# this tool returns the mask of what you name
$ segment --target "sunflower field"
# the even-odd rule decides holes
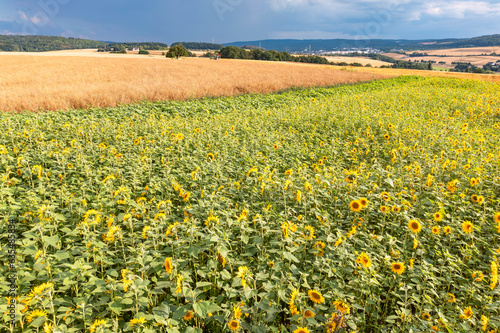
[[[275,94],[123,105],[115,108],[32,113],[2,114],[0,121],[0,208],[2,251],[7,254],[9,218],[16,222],[16,298],[8,298],[9,264],[1,265],[1,332],[359,332],[500,332],[500,288],[498,278],[500,244],[500,83],[442,78],[402,77],[354,85],[288,91]],[[12,326],[7,306],[15,301],[15,322]]]

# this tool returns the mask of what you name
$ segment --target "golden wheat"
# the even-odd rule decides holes
[[[382,73],[357,73],[340,70],[331,66],[318,66],[303,64],[249,61],[196,59],[189,58],[177,60],[160,57],[101,57],[10,55],[0,56],[0,111],[45,110],[57,110],[90,106],[102,107],[147,100],[153,101],[174,99],[181,100],[206,96],[229,96],[244,93],[264,93],[277,91],[292,87],[324,86],[345,83],[351,83],[388,77]]]

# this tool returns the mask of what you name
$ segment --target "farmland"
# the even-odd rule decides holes
[[[31,53],[0,52],[0,111],[14,111],[61,110],[75,108],[104,107],[143,101],[180,100],[211,96],[233,96],[244,93],[268,93],[296,87],[329,86],[337,84],[352,83],[404,75],[439,76],[475,79],[500,82],[500,75],[481,75],[469,73],[441,73],[434,71],[419,71],[399,69],[388,69],[305,64],[297,63],[223,59],[215,61],[204,58],[187,58],[180,60],[167,59],[161,55],[161,51],[152,51],[150,55],[98,53],[94,50],[70,50],[62,51]]]
[[[333,332],[334,322],[357,332],[495,331],[500,328],[498,260],[500,253],[500,104],[499,83],[449,78],[407,76],[365,83],[325,88],[313,88],[263,95],[256,94],[182,101],[153,102],[61,112],[5,113],[0,120],[0,153],[2,238],[7,239],[7,218],[16,216],[18,289],[15,330],[9,326],[5,296],[0,303],[2,331],[29,332],[36,330],[71,332],[222,332],[233,331],[270,332]],[[8,265],[0,267],[3,288],[7,288]]]
[[[384,55],[391,57],[398,60],[415,61],[415,60],[434,61],[439,62],[443,61],[447,63],[438,65],[447,68],[452,68],[456,66],[451,63],[454,62],[469,62],[475,66],[482,66],[490,62],[500,61],[500,46],[493,46],[489,47],[458,48],[450,49],[427,50],[423,51],[409,51],[405,54],[393,53],[385,53]],[[427,53],[427,56],[409,57],[409,54],[414,52]],[[496,54],[498,55],[492,55],[492,53]]]
[[[18,54],[0,53],[0,110],[5,111],[40,110],[54,110],[92,106],[102,107],[147,100],[153,101],[171,99],[179,100],[209,96],[228,96],[246,93],[262,93],[273,92],[293,87],[322,86],[372,80],[389,76],[382,73],[354,73],[340,70],[331,66],[310,66],[292,63],[220,60],[215,61],[204,58],[168,59],[161,55],[113,54],[102,54],[90,51],[55,51],[35,54]]]

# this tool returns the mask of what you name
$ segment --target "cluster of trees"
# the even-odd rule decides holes
[[[397,60],[393,65],[389,66],[385,66],[385,65],[381,66],[381,68],[403,68],[408,69],[427,70],[433,70],[432,63],[420,63],[408,61],[401,60]]]
[[[140,43],[110,43],[103,47],[103,51],[121,51],[127,49],[132,50],[130,49],[137,48],[147,50],[167,50],[169,47],[169,45],[164,43],[152,42],[142,42]]]
[[[59,50],[77,49],[100,48],[105,47],[108,43],[70,37],[68,38],[63,37],[47,36],[36,36],[0,35],[0,51],[25,52],[35,52]]]
[[[255,49],[248,51],[242,48],[231,46],[227,46],[220,50],[221,58],[236,59],[248,59],[274,61],[287,61],[322,64],[327,64],[341,66],[355,66],[360,67],[364,65],[354,62],[355,63],[339,62],[337,63],[333,62],[329,62],[326,58],[319,56],[304,55],[298,56],[293,56],[286,52],[280,52],[272,50],[264,51],[259,49]],[[383,68],[401,68],[425,70],[432,70],[432,63],[415,63],[408,61],[398,61],[390,57],[377,54],[373,54],[370,58],[376,59],[393,63],[391,66],[380,66]],[[371,67],[371,65],[367,65],[367,67]]]
[[[500,66],[485,64],[487,65],[483,65],[483,69],[486,71],[496,72],[500,72]],[[500,63],[500,60],[499,61]]]
[[[450,69],[450,71],[455,72],[462,72],[477,73],[481,74],[486,73],[493,73],[498,72],[500,71],[500,67],[499,66],[491,65],[484,65],[482,68],[471,64],[469,61],[469,63],[465,62],[455,62],[456,65],[454,69]]]
[[[178,43],[170,47],[170,48],[166,54],[166,57],[179,59],[181,57],[196,57],[196,54],[193,53],[186,49],[182,43]]]
[[[279,52],[274,50],[270,50],[264,51],[258,48],[248,51],[242,48],[233,46],[227,46],[220,49],[221,58],[234,59],[250,59],[254,60],[277,61],[283,61],[300,62],[322,64],[330,64],[326,58],[318,56],[293,56],[286,52]]]
[[[176,45],[181,44],[187,49],[190,50],[219,50],[221,49],[225,46],[221,44],[208,43],[202,42],[176,42],[170,45],[172,47]]]
[[[414,52],[408,55],[411,57],[415,57],[428,56],[428,54],[424,52],[423,53],[419,52]]]

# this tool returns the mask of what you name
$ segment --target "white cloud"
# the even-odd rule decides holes
[[[21,11],[18,11],[18,14],[21,20],[26,21],[28,20],[28,18],[25,12]]]
[[[38,24],[42,22],[42,19],[36,16],[34,16],[30,18],[30,21],[34,24]]]
[[[469,15],[483,15],[481,16],[490,15],[500,15],[500,4],[481,1],[443,1],[441,2],[437,2],[425,3],[415,10],[411,11],[409,14],[409,20],[417,20],[421,19],[423,14],[434,17],[461,19]]]

